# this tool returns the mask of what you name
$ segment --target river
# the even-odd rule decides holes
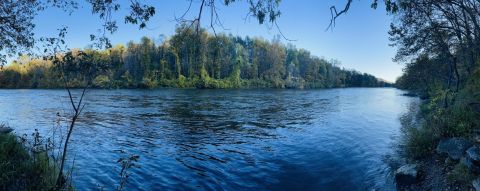
[[[133,90],[88,90],[86,100],[87,104],[73,133],[69,159],[75,158],[73,179],[75,187],[80,190],[114,189],[118,184],[120,167],[116,160],[127,154],[139,155],[138,168],[131,168],[126,190],[395,190],[392,171],[388,161],[395,155],[395,143],[401,135],[399,117],[408,110],[408,105],[416,99],[402,96],[403,92],[393,88],[348,88],[342,89],[308,90],[207,90],[185,89]],[[15,129],[16,134],[31,133],[36,129],[47,135],[52,132],[59,114],[63,117],[71,112],[66,92],[62,90],[0,90],[0,122],[5,122]],[[62,125],[65,130],[67,122],[63,120]]]

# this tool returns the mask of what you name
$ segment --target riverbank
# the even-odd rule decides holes
[[[20,190],[50,190],[54,188],[57,176],[58,176],[58,171],[52,158],[43,150],[39,144],[35,144],[31,145],[26,139],[26,135],[20,138],[15,135],[10,128],[5,125],[0,124],[0,190],[10,191],[9,190],[15,191]]]
[[[422,101],[419,105],[412,106],[409,112],[401,118],[404,136],[403,141],[400,145],[407,160],[405,167],[409,165],[415,167],[409,169],[412,173],[408,174],[409,182],[403,180],[405,174],[400,169],[396,171],[397,187],[401,190],[480,190],[480,132],[475,124],[477,120],[478,111],[464,100],[470,95],[466,94],[461,94],[456,97],[458,100],[448,107],[442,107],[442,100],[436,97]]]
[[[215,79],[207,77],[205,78],[187,78],[183,77],[176,79],[146,80],[136,83],[127,84],[121,81],[109,80],[102,78],[103,77],[97,78],[89,85],[90,88],[97,89],[148,89],[171,88],[183,88],[187,89],[191,88],[202,89],[256,89],[261,88],[284,89],[326,89],[330,88],[367,87],[393,87],[393,84],[387,82],[383,82],[373,85],[347,85],[343,84],[337,85],[330,85],[322,83],[306,82],[304,80],[292,79],[272,81],[256,79],[235,79],[231,78],[221,79]],[[0,89],[63,89],[64,85],[59,82],[46,85],[36,85],[20,84],[12,86],[8,86],[0,84]],[[68,85],[71,88],[82,88],[87,85],[84,83],[73,83]]]
[[[437,154],[433,154],[426,158],[415,161],[418,165],[419,181],[404,190],[425,190],[448,191],[467,191],[473,189],[472,185],[466,180],[471,180],[471,175],[467,173],[465,167],[455,165],[454,161],[446,160],[445,157]]]

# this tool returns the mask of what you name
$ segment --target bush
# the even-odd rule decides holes
[[[471,183],[471,182],[474,178],[474,176],[472,173],[464,163],[461,162],[457,164],[452,171],[448,173],[448,175],[447,179],[451,182],[463,184],[465,185]]]
[[[285,80],[285,88],[298,89],[296,88],[301,89],[303,89],[305,86],[305,80],[304,80],[300,78],[292,78],[291,76],[287,76],[289,77]]]
[[[126,71],[121,77],[123,83],[122,86],[125,87],[129,88],[134,86],[134,83],[133,78],[130,73],[129,71]]]
[[[58,176],[58,171],[55,167],[51,159],[45,151],[36,152],[29,153],[29,149],[13,134],[0,134],[0,190],[49,190],[54,188],[57,176]]]
[[[406,154],[411,158],[415,158],[415,159],[424,157],[430,154],[435,148],[435,144],[438,140],[439,136],[432,127],[428,125],[429,123],[424,122],[420,122],[422,114],[420,108],[414,104],[410,106],[409,111],[400,118],[400,121],[402,125],[402,131],[404,135],[404,145]]]
[[[406,151],[407,155],[413,158],[421,158],[426,156],[431,153],[434,150],[435,146],[436,141],[437,143],[438,136],[435,135],[431,129],[424,126],[419,127],[421,128],[409,128],[406,132],[406,145],[405,143]]]
[[[96,77],[93,81],[93,83],[94,87],[103,88],[108,88],[112,87],[112,84],[108,76],[104,75],[100,75]]]
[[[148,77],[144,77],[142,81],[142,86],[150,89],[157,87],[158,87],[158,83],[157,81],[153,79]]]
[[[175,87],[183,88],[188,87],[187,82],[187,80],[185,76],[181,75],[180,75],[177,80],[177,86]]]

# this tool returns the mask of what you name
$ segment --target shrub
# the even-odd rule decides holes
[[[402,125],[402,131],[404,135],[404,140],[405,151],[407,155],[412,158],[421,158],[426,156],[432,152],[439,137],[438,133],[435,133],[434,128],[428,125],[424,121],[423,123],[419,122],[421,113],[418,107],[414,104],[410,106],[409,111],[400,118],[400,121]]]
[[[93,81],[93,83],[94,87],[103,88],[108,88],[112,87],[112,84],[108,76],[104,75],[100,75],[96,77]]]
[[[150,89],[157,87],[158,87],[158,83],[157,81],[153,79],[148,77],[144,77],[142,81],[142,86],[145,87],[146,87]]]
[[[474,179],[474,175],[472,173],[464,163],[461,162],[456,165],[455,166],[452,171],[448,173],[448,177],[447,178],[450,182],[454,182],[462,184],[468,184]]]
[[[54,188],[57,176],[58,176],[58,171],[55,167],[53,160],[48,156],[46,151],[42,150],[37,150],[37,152],[30,152],[34,148],[27,148],[25,142],[20,140],[14,134],[0,134],[0,190],[49,190]]]
[[[407,155],[408,155],[414,158],[421,158],[426,156],[431,153],[434,149],[435,148],[435,144],[437,141],[437,137],[430,128],[429,128],[422,126],[418,128],[409,128],[406,132],[406,145],[405,143],[406,151]]]
[[[131,75],[129,71],[126,71],[121,77],[123,84],[122,86],[125,87],[133,87],[134,85],[133,77]]]
[[[179,78],[177,80],[177,86],[175,87],[183,88],[188,87],[187,84],[187,80],[185,76],[181,75],[179,75]]]

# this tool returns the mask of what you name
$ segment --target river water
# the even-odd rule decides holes
[[[131,153],[140,156],[137,168],[132,168],[125,190],[395,190],[392,172],[389,161],[395,154],[395,143],[401,135],[399,117],[408,110],[408,105],[416,99],[402,96],[402,91],[392,88],[349,88],[343,89],[309,90],[206,90],[184,89],[134,90],[88,90],[86,100],[87,104],[73,134],[69,159],[75,159],[73,179],[77,190],[112,190],[118,185],[120,166],[116,160]],[[0,122],[5,122],[15,129],[16,134],[31,133],[36,129],[48,135],[56,125],[57,115],[65,116],[70,113],[70,107],[65,90],[0,90]],[[63,121],[61,126],[65,130],[67,121]]]

